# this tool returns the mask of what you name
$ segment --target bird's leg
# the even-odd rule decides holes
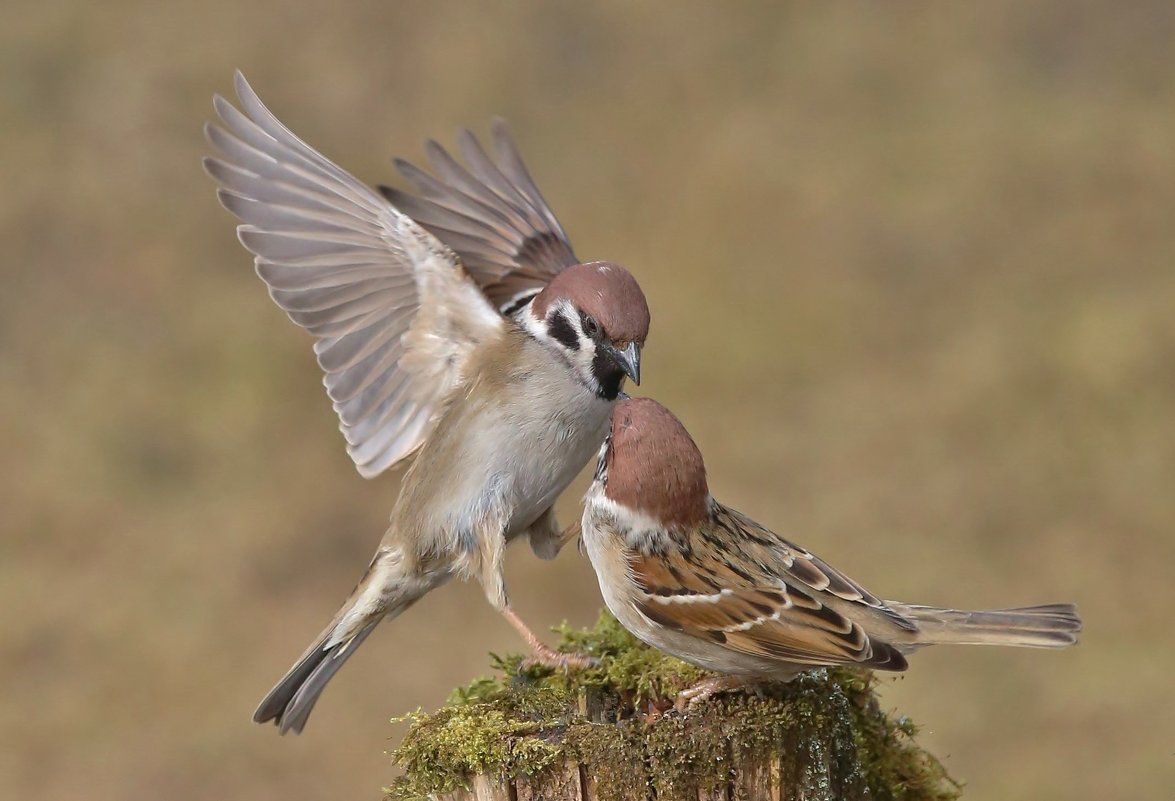
[[[526,641],[532,650],[532,655],[524,661],[524,666],[537,664],[556,669],[587,668],[592,667],[597,663],[594,659],[580,654],[564,653],[554,650],[541,641],[521,619],[508,604],[500,612]]]
[[[531,648],[533,654],[524,663],[539,664],[553,668],[581,668],[593,666],[594,660],[582,655],[561,653],[544,644],[518,616],[510,606],[504,580],[503,561],[505,539],[501,533],[501,528],[486,524],[478,530],[481,560],[480,579],[489,602],[521,635]]]
[[[740,688],[757,682],[753,677],[737,676],[719,676],[702,680],[680,692],[676,697],[675,707],[679,713],[683,713],[708,699],[715,694]]]

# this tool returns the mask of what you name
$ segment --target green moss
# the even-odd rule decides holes
[[[906,716],[894,717],[881,710],[873,690],[874,679],[872,674],[842,672],[857,679],[842,684],[850,698],[849,710],[852,715],[852,729],[861,769],[877,801],[901,801],[920,798],[958,798],[962,786],[951,779],[937,758],[915,745],[917,726]]]
[[[876,702],[871,674],[838,669],[814,671],[791,682],[716,696],[684,716],[669,712],[676,693],[708,674],[639,643],[606,613],[593,629],[561,629],[561,649],[587,654],[599,660],[596,668],[569,674],[524,666],[521,656],[494,657],[497,675],[455,690],[445,707],[430,715],[419,711],[404,717],[412,727],[391,757],[405,772],[386,790],[387,801],[423,798],[467,786],[473,774],[538,777],[551,765],[578,762],[588,777],[601,777],[597,789],[604,800],[643,796],[650,784],[661,798],[681,797],[711,790],[734,779],[739,765],[777,757],[783,786],[804,788],[804,798],[870,798],[879,801],[945,801],[958,797],[959,789],[935,758],[916,747],[912,723],[886,714]]]

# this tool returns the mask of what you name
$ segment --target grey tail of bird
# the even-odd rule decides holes
[[[315,704],[329,681],[374,629],[382,616],[363,624],[354,636],[342,642],[327,646],[336,625],[330,625],[262,701],[253,715],[253,721],[259,723],[274,722],[282,734],[291,731],[298,734],[302,731]]]
[[[994,645],[1041,648],[1063,648],[1076,643],[1083,625],[1074,604],[1062,603],[993,611],[968,611],[886,602],[896,611],[914,620],[919,628],[916,645],[952,644],[975,645]]]
[[[364,577],[327,627],[261,702],[253,715],[253,721],[259,723],[273,721],[281,733],[302,731],[315,704],[329,681],[383,619],[396,617],[432,588],[430,583],[389,582],[388,576],[381,573],[380,558],[378,554]],[[386,594],[389,583],[400,590],[398,597],[387,599]]]

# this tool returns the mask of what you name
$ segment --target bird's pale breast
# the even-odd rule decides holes
[[[525,336],[510,352],[491,352],[475,366],[477,372],[448,407],[429,442],[422,448],[406,478],[392,521],[392,530],[415,531],[415,542],[439,554],[457,546],[472,547],[475,527],[485,520],[501,520],[508,540],[531,525],[557,498],[599,448],[605,436],[612,403],[593,395],[562,360],[553,357],[546,347]]]

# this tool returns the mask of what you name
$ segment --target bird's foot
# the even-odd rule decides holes
[[[599,661],[581,654],[559,652],[544,644],[517,615],[508,605],[501,613],[511,623],[527,642],[533,654],[522,661],[521,667],[525,670],[537,666],[563,670],[591,668],[599,665]]]
[[[718,693],[741,688],[754,682],[753,678],[736,676],[720,676],[702,680],[678,693],[674,706],[677,712],[683,714]]]
[[[578,670],[596,667],[600,664],[597,659],[581,654],[559,652],[541,643],[532,643],[532,655],[523,660],[521,665],[524,670],[537,666],[541,666],[556,670]]]

